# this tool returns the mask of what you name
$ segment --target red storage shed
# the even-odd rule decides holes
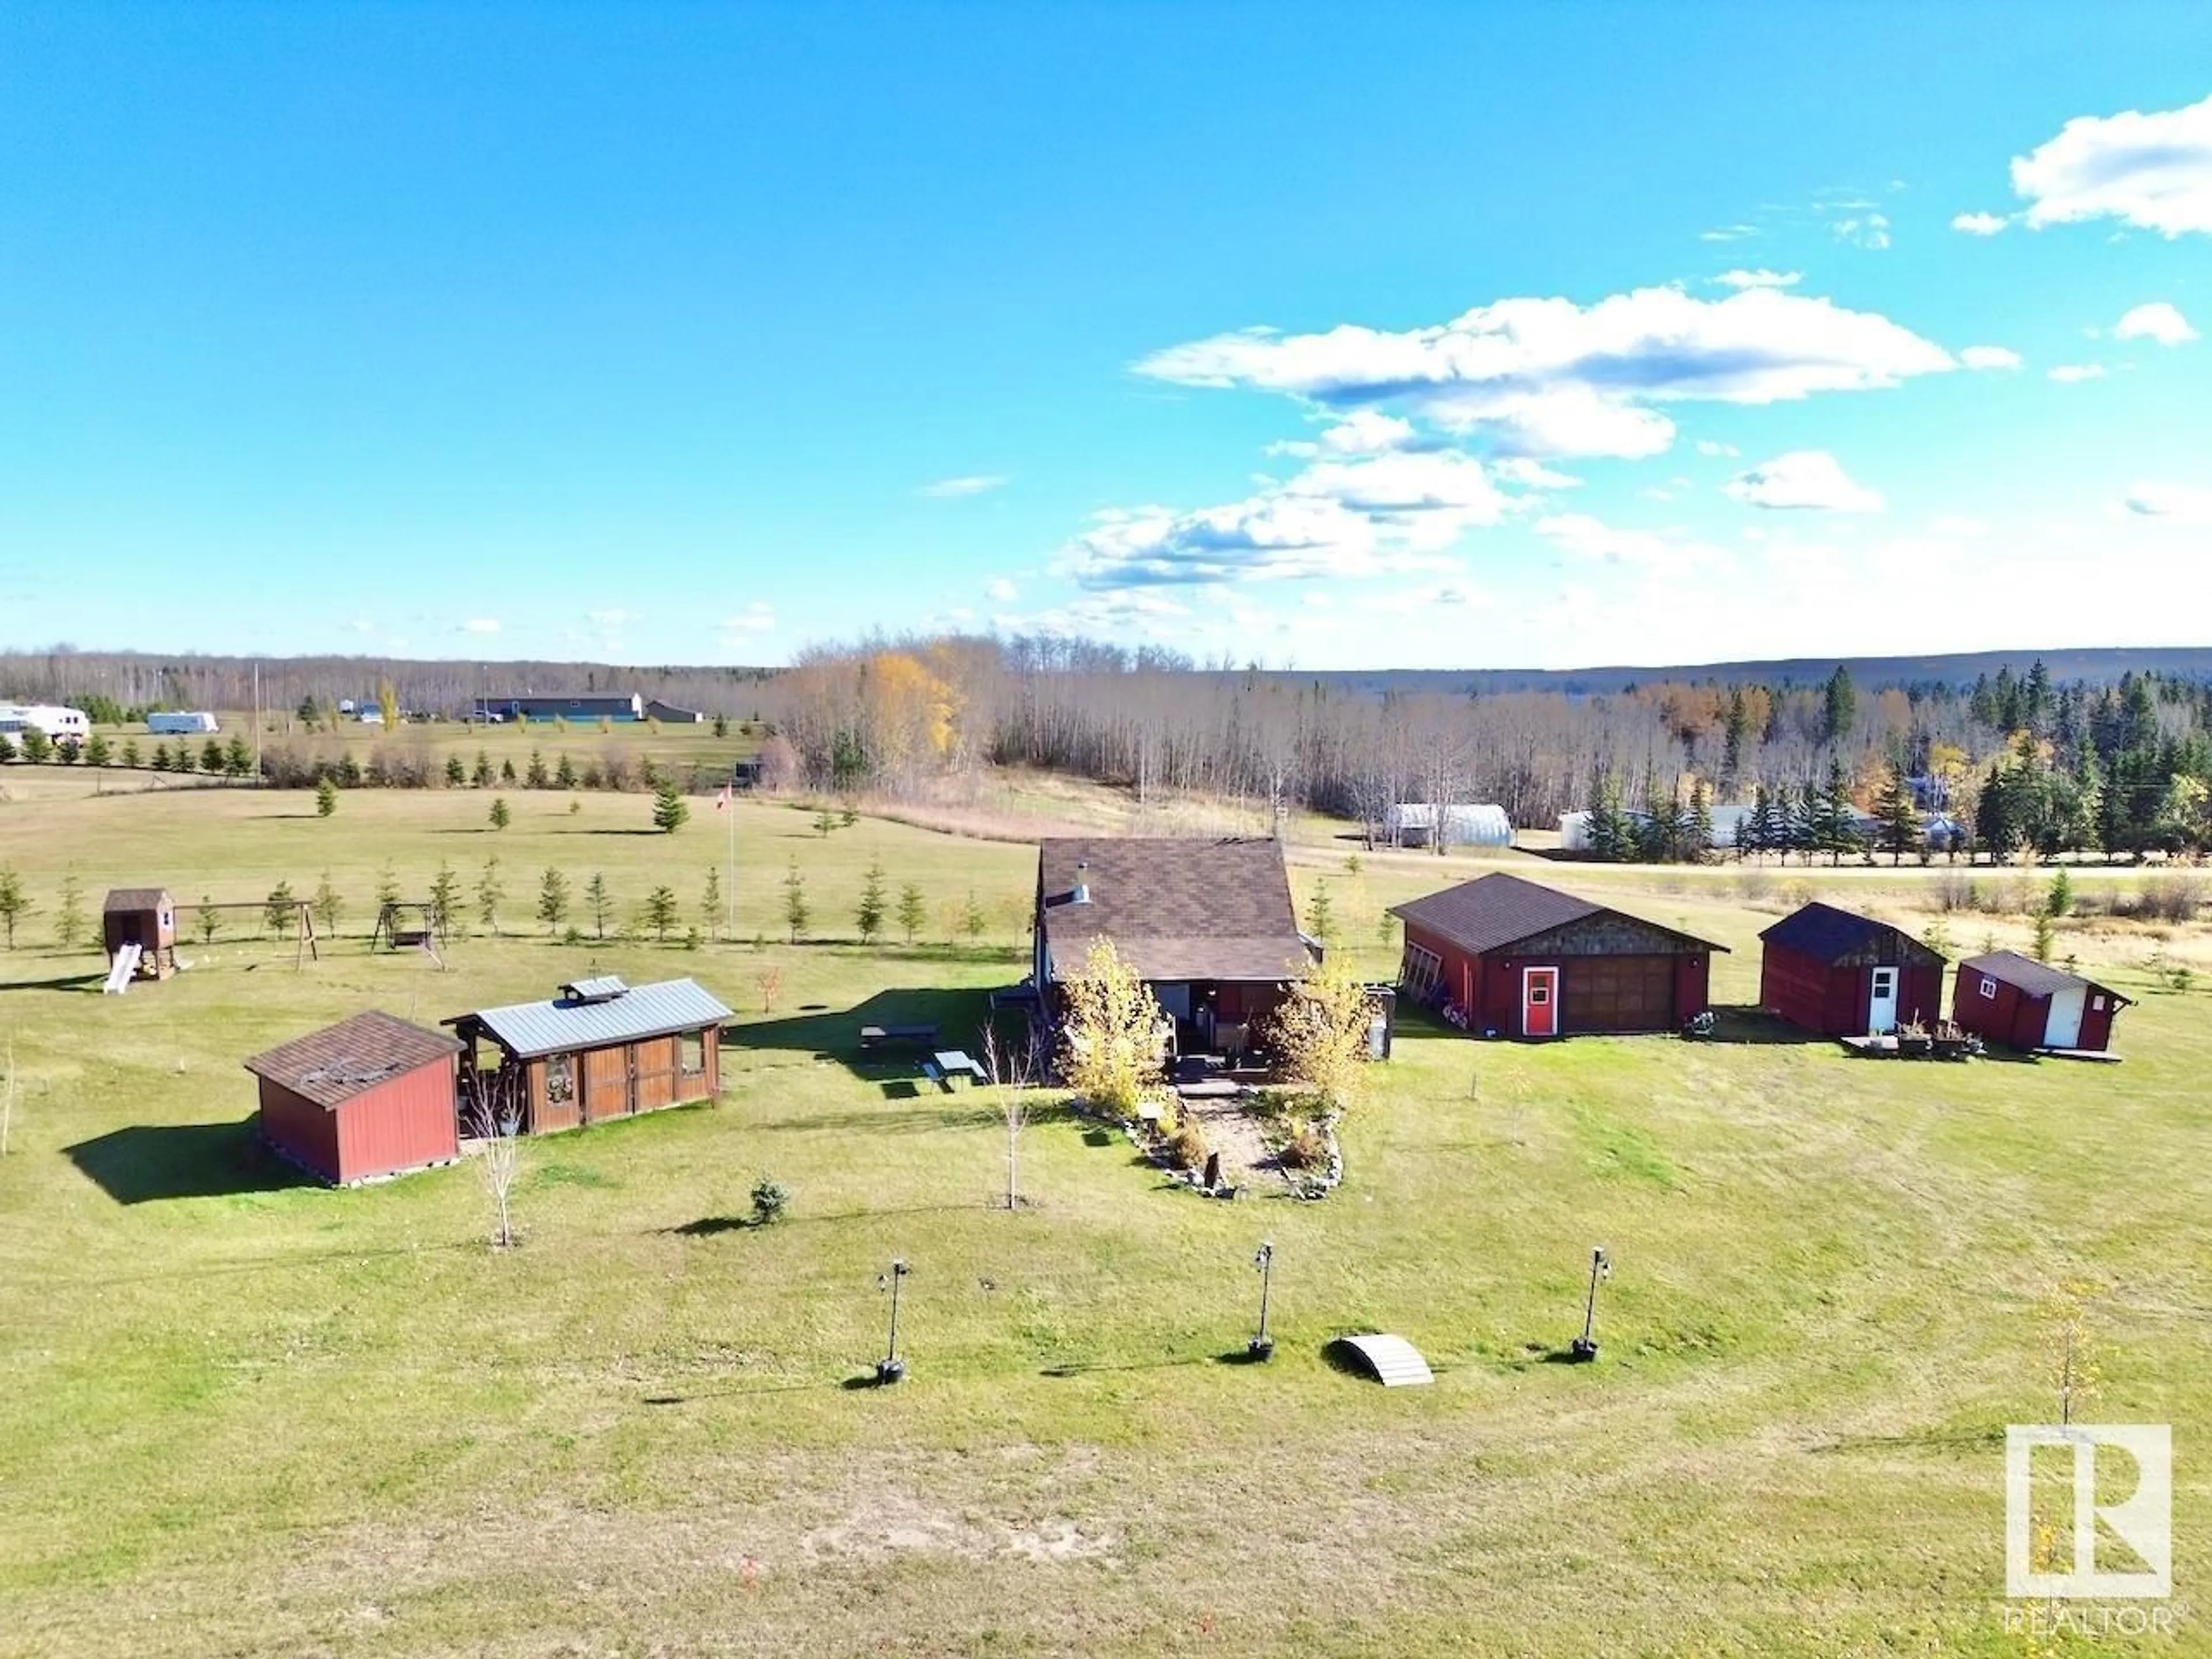
[[[278,1154],[328,1182],[348,1184],[459,1159],[455,1089],[456,1039],[373,1010],[250,1059],[244,1066],[259,1079],[259,1131]]]
[[[1481,1033],[1534,1038],[1579,1034],[1672,1031],[1709,1007],[1710,957],[1721,945],[1515,876],[1498,872],[1392,908],[1404,923],[1401,992]]]
[[[1970,958],[1960,963],[1954,992],[1953,1019],[1962,1030],[2016,1049],[2102,1052],[2109,1048],[2114,1015],[2131,1000],[2087,980],[2008,951]]]
[[[1833,1037],[1881,1034],[1913,1021],[1931,1027],[1941,1019],[1945,957],[1894,926],[1814,901],[1763,931],[1759,1003],[1793,1024]]]

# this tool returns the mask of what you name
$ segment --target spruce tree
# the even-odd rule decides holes
[[[902,885],[899,895],[896,915],[908,946],[914,945],[919,931],[927,924],[928,912],[925,896],[919,884],[910,880]]]
[[[449,939],[459,932],[461,896],[459,878],[450,860],[441,860],[430,888],[429,899],[431,925],[441,938]]]
[[[882,931],[887,908],[885,873],[878,860],[872,862],[864,877],[864,884],[855,914],[860,935],[863,944],[874,945]]]
[[[15,947],[17,926],[21,920],[36,910],[35,902],[30,899],[19,874],[11,867],[0,866],[0,927],[4,927],[7,945],[11,951]]]
[[[782,884],[785,893],[783,912],[790,942],[795,945],[804,938],[811,915],[811,910],[806,898],[804,878],[793,856],[789,862]]]
[[[664,884],[652,889],[644,904],[644,918],[647,925],[653,929],[658,940],[665,943],[670,930],[675,924],[678,916],[678,903],[673,890]]]
[[[556,933],[568,914],[570,897],[568,879],[557,867],[548,866],[542,874],[536,912],[538,919],[547,923],[549,934]]]
[[[672,781],[664,781],[656,788],[652,818],[655,829],[663,833],[673,833],[689,819],[689,808],[676,784]]]
[[[706,933],[709,938],[720,938],[726,921],[720,869],[710,865],[707,872],[700,904],[700,911]]]
[[[607,922],[613,908],[613,901],[603,872],[594,872],[586,888],[586,908],[592,920],[596,938],[605,939]]]
[[[1880,825],[1880,846],[1891,854],[1893,866],[1900,863],[1903,854],[1920,844],[1921,822],[1910,785],[1899,769],[1893,767],[1875,808]]]

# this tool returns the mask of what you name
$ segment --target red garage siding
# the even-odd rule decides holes
[[[300,1097],[270,1079],[258,1079],[259,1134],[279,1155],[327,1182],[341,1180],[337,1121],[332,1111]]]
[[[261,1133],[280,1154],[327,1182],[344,1184],[454,1161],[458,1157],[453,1061],[448,1058],[404,1073],[332,1108],[323,1107],[265,1078],[259,1079]]]
[[[1703,952],[1656,954],[1534,954],[1523,956],[1472,956],[1440,937],[1409,924],[1404,935],[1407,945],[1433,952],[1442,963],[1441,981],[1450,1001],[1470,1012],[1470,1028],[1477,1033],[1517,1037],[1524,1036],[1522,1000],[1525,969],[1534,968],[1558,970],[1559,1035],[1671,1031],[1709,1006],[1710,957]],[[1621,981],[1635,986],[1636,994],[1624,994]]]

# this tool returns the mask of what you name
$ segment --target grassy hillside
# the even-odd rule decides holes
[[[921,1092],[908,1068],[861,1065],[852,1044],[861,1016],[923,1011],[956,1033],[981,1018],[982,988],[1020,976],[1034,858],[1023,846],[868,818],[823,838],[797,810],[740,805],[738,943],[551,942],[529,915],[539,871],[602,872],[627,907],[665,881],[692,912],[727,824],[707,805],[674,837],[648,834],[644,798],[513,793],[514,825],[492,832],[478,793],[349,793],[325,822],[305,796],[174,789],[95,797],[82,776],[19,787],[0,810],[0,853],[41,904],[0,965],[0,1024],[20,1076],[0,1215],[0,1654],[532,1654],[727,1652],[2001,1652],[2002,1427],[2054,1414],[2044,1302],[2061,1279],[2091,1279],[2102,1419],[2171,1421],[2179,1449],[2176,1575],[2185,1599],[2212,1566],[2212,1491],[2191,1449],[2212,1426],[2203,1358],[2212,1209],[2201,1081],[2212,1060],[2205,998],[2153,981],[2148,954],[2202,952],[2202,932],[2085,927],[2067,945],[2140,1004],[2122,1017],[2123,1066],[1854,1062],[1827,1043],[1484,1045],[1412,1020],[1372,1104],[1346,1125],[1346,1185],[1326,1203],[1210,1203],[1165,1187],[1121,1142],[1047,1112],[1024,1138],[1025,1211],[1002,1210],[1004,1136],[987,1097]],[[533,1143],[518,1200],[523,1248],[495,1255],[471,1168],[340,1193],[301,1185],[251,1146],[245,1054],[369,1004],[425,1020],[543,992],[591,965],[636,980],[694,973],[741,1012],[721,1103]],[[173,982],[99,997],[97,954],[50,943],[58,884],[166,883],[181,898],[248,899],[330,872],[362,927],[381,866],[420,890],[442,859],[471,882],[495,854],[507,881],[506,935],[456,942],[444,967],[339,940],[308,969],[234,926]],[[1756,986],[1756,934],[1802,883],[1925,923],[1926,878],[1574,870],[1549,875],[1728,942],[1716,994],[1745,1001]],[[1382,908],[1486,865],[1401,853],[1361,860],[1310,824],[1293,853],[1301,895],[1327,879],[1341,945],[1382,970]],[[1359,1328],[1403,1333],[1437,1368],[1436,1388],[1387,1393],[1332,1370],[1321,1347]],[[852,901],[873,860],[926,893],[933,921],[915,946],[853,943]],[[878,1273],[908,1256],[908,1385],[853,1389],[884,1341]],[[1278,1360],[1264,1369],[1218,1363],[1250,1333],[1260,1238],[1275,1242]],[[1595,1368],[1547,1363],[1578,1327],[1589,1248],[1611,1250]],[[795,858],[829,943],[783,944],[779,880]],[[764,1170],[792,1188],[790,1220],[767,1231],[735,1224]],[[1106,803],[1067,799],[1038,821],[1083,820]],[[958,926],[971,892],[988,924],[973,940]]]

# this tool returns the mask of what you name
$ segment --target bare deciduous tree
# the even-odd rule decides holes
[[[512,1217],[512,1197],[521,1169],[521,1112],[511,1080],[501,1081],[496,1073],[489,1082],[483,1073],[477,1073],[468,1086],[467,1133],[478,1142],[476,1153],[479,1176],[493,1209],[495,1221],[494,1248],[503,1250],[513,1248],[517,1240]]]
[[[1007,1207],[1011,1212],[1021,1206],[1019,1166],[1020,1137],[1028,1121],[1030,1094],[1042,1071],[1037,1037],[1033,1030],[1020,1043],[1002,1043],[994,1026],[985,1026],[981,1041],[983,1067],[998,1095],[998,1103],[1006,1131]]]

